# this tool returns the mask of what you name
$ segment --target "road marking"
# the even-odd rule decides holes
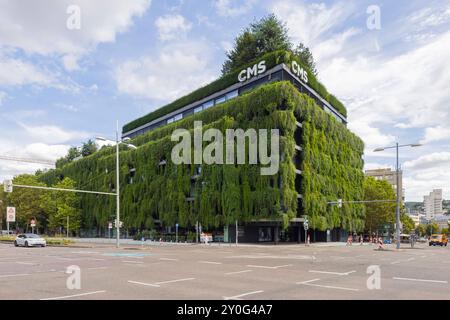
[[[130,283],[143,285],[148,286],[156,287],[160,287],[161,284],[164,284],[178,282],[184,281],[195,280],[195,278],[183,278],[185,279],[181,279],[165,281],[153,283],[148,283],[133,281],[129,280],[128,282]]]
[[[225,273],[225,275],[227,275],[237,274],[250,272],[253,270],[242,270],[244,271],[240,271]]]
[[[261,290],[258,291],[255,291],[242,294],[230,297],[223,297],[225,301],[226,300],[243,300],[239,298],[249,295],[265,292]]]
[[[424,282],[441,283],[448,283],[448,281],[436,280],[419,279],[409,278],[393,277],[394,280],[398,280],[413,281]]]
[[[273,266],[269,266],[253,265],[247,265],[247,267],[260,268],[272,269],[276,269],[286,267],[292,266],[292,264],[288,264],[290,265]]]
[[[109,267],[94,267],[90,268],[87,268],[87,270],[96,270],[109,269]]]
[[[183,278],[185,279],[169,280],[170,281],[156,282],[155,284],[159,285],[162,284],[171,283],[185,281],[195,280],[195,278]]]
[[[0,275],[0,278],[17,277],[20,276],[29,276],[32,274],[11,274],[9,275]]]
[[[354,270],[347,272],[340,273],[338,272],[323,271],[313,270],[309,270],[310,273],[316,273],[331,274],[340,275],[338,276],[348,275],[352,273],[353,273],[357,272]]]
[[[101,293],[107,292],[104,290],[102,290],[100,291],[89,292],[85,293],[79,294],[67,296],[63,296],[59,297],[48,298],[40,299],[41,300],[58,300],[70,298],[83,296],[96,294]]]
[[[314,284],[310,282],[315,282],[321,279],[313,279],[311,280],[310,280],[302,282],[298,282],[295,284],[300,284],[302,285],[318,287],[330,289],[334,289],[350,291],[359,291],[359,289],[349,288],[343,287],[331,286],[315,284]]]
[[[35,265],[38,263],[34,262],[15,262],[16,264],[29,265]]]
[[[209,264],[221,265],[223,263],[219,262],[207,261],[198,261],[198,263]]]
[[[147,283],[140,282],[134,281],[129,280],[128,283],[137,284],[146,286],[161,287],[158,285]]]
[[[170,258],[159,258],[159,260],[166,261],[178,261],[178,259]]]
[[[87,251],[73,251],[70,253],[75,254],[98,254],[101,252]]]
[[[121,261],[124,263],[138,264],[142,264],[145,262],[137,261]]]

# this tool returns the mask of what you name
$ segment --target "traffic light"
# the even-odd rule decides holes
[[[343,204],[342,199],[338,199],[338,207],[341,208],[342,208],[342,202]]]

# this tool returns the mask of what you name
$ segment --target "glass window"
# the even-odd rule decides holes
[[[213,106],[214,105],[214,101],[212,100],[208,101],[203,104],[203,110],[207,109],[208,108]]]
[[[222,96],[218,98],[215,100],[215,103],[216,105],[222,103],[226,101],[226,96]]]
[[[174,122],[174,118],[171,118],[167,120],[167,124],[173,123]]]
[[[238,90],[237,90],[230,92],[226,94],[226,99],[228,100],[234,98],[238,96]]]
[[[178,121],[182,119],[183,117],[183,115],[181,114],[179,114],[173,117],[174,121]]]
[[[194,110],[194,113],[197,113],[202,111],[203,109],[203,107],[202,106],[198,106],[200,107],[196,107]]]

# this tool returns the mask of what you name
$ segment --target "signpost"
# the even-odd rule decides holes
[[[113,227],[113,225],[110,221],[108,224],[109,238],[111,238],[111,230]]]
[[[32,218],[30,221],[30,225],[32,229],[32,233],[34,234],[34,227],[36,226],[36,222],[35,218]]]
[[[12,180],[5,180],[4,183],[4,192],[7,193],[12,193],[13,191],[13,187]]]
[[[176,223],[176,243],[178,243],[178,229],[179,225],[180,224]]]

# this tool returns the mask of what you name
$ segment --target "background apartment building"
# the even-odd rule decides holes
[[[435,218],[437,215],[442,215],[443,213],[442,200],[443,202],[442,195],[442,189],[435,189],[428,195],[424,196],[424,207],[425,215],[427,219],[431,219]]]
[[[385,180],[389,182],[389,183],[393,188],[396,194],[397,192],[397,174],[395,170],[391,170],[390,168],[379,168],[381,169],[376,169],[366,170],[365,173],[366,176],[371,176],[375,178],[377,180]],[[403,189],[402,178],[402,172],[400,169],[399,174],[399,187],[401,191],[401,201],[404,202],[405,200],[405,190]]]

